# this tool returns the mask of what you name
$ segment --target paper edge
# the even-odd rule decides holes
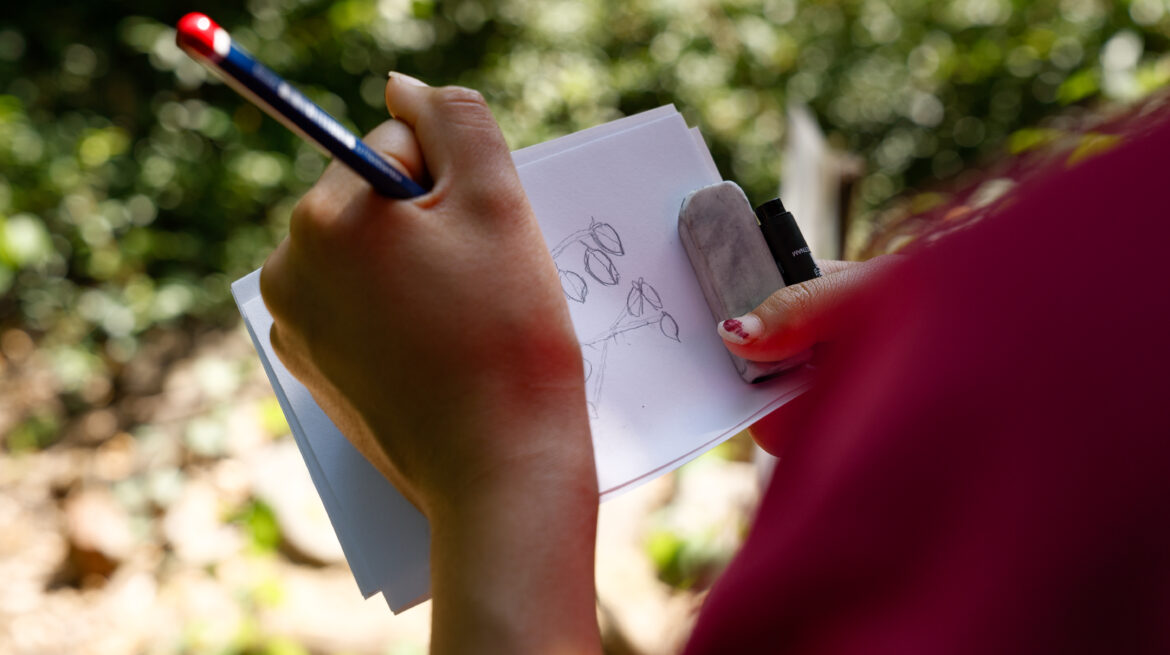
[[[786,391],[728,430],[719,434],[675,460],[652,470],[639,477],[601,492],[601,503],[611,500],[681,467],[744,430],[768,414],[804,393],[811,387],[812,373],[810,368],[805,367],[770,382],[778,387],[788,387]]]
[[[679,113],[673,104],[668,104],[564,135],[545,142],[531,145],[512,152],[513,161],[517,168],[528,165],[585,144],[628,130],[673,114]]]
[[[368,599],[380,591],[376,583],[371,580],[370,568],[360,545],[345,543],[353,538],[349,531],[339,529],[338,525],[342,516],[348,516],[348,512],[339,501],[311,445],[299,419],[263,350],[260,339],[247,315],[246,306],[258,300],[263,302],[259,291],[260,268],[231,283],[231,291],[254,348],[288,424],[292,435],[316,489],[324,505],[332,528],[337,536],[347,563],[354,574],[355,583],[363,597]]]

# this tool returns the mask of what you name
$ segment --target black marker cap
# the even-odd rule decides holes
[[[777,197],[758,206],[755,210],[762,231],[768,246],[786,284],[796,284],[821,276],[821,271],[817,265],[792,213],[785,210],[782,201]]]

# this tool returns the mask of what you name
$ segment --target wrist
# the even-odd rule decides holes
[[[484,479],[467,490],[458,503],[435,511],[431,518],[432,532],[433,652],[568,653],[600,652],[600,642],[595,611],[594,556],[598,502],[597,483],[590,456],[588,471],[550,468],[516,473],[510,480]]]
[[[497,507],[506,507],[531,499],[542,499],[546,503],[565,503],[583,499],[595,506],[598,498],[597,476],[583,388],[572,385],[556,389],[495,389],[493,393],[475,394],[475,401],[454,414],[444,429],[443,452],[436,452],[428,467],[429,471],[420,478],[425,505],[422,509],[431,521],[460,520],[470,513],[495,513]]]

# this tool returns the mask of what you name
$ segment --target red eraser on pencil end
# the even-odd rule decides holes
[[[186,15],[178,22],[176,39],[179,47],[195,55],[215,60],[226,56],[230,48],[230,38],[226,31],[204,14],[195,11]]]

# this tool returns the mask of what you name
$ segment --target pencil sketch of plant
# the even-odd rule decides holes
[[[588,292],[588,288],[583,278],[575,272],[557,268],[563,291],[567,298],[580,303],[584,302]]]
[[[580,274],[562,267],[558,260],[571,246],[578,245],[584,247],[583,267],[586,273],[595,281],[605,286],[613,286],[619,283],[621,277],[612,257],[623,256],[625,252],[620,236],[610,224],[596,221],[595,217],[590,217],[590,227],[575,232],[566,237],[550,250],[558,271],[564,294],[568,299],[580,303],[585,303],[588,293],[588,286],[585,280]]]
[[[587,400],[591,418],[598,418],[598,405],[603,385],[607,357],[612,345],[617,345],[617,336],[651,326],[657,326],[662,335],[676,342],[681,342],[677,321],[667,312],[663,310],[663,303],[657,290],[641,277],[632,282],[623,309],[616,319],[603,333],[587,342],[581,344],[585,367]]]

